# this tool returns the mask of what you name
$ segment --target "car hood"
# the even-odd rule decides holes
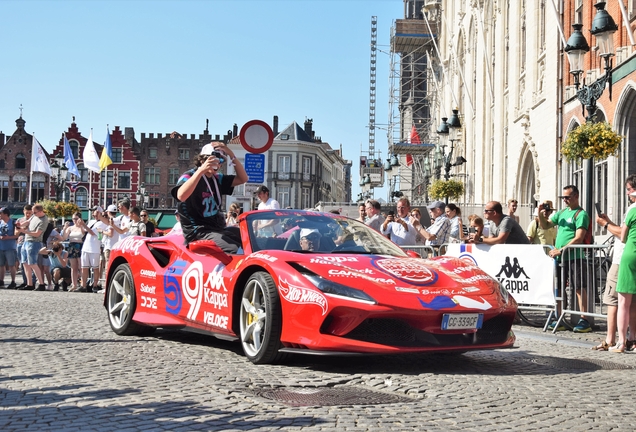
[[[308,256],[297,263],[312,272],[325,278],[350,287],[363,290],[373,296],[380,290],[395,293],[406,293],[417,294],[421,296],[454,295],[483,296],[492,294],[498,287],[497,281],[469,262],[455,258],[445,258],[430,260],[379,255],[335,254],[320,256]]]

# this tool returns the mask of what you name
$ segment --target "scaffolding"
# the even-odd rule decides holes
[[[386,167],[392,166],[389,184],[389,200],[399,195],[398,191],[410,199],[412,204],[422,204],[428,200],[426,189],[430,179],[425,170],[429,154],[438,140],[433,134],[434,129],[431,108],[436,106],[437,92],[429,86],[435,78],[435,73],[430,61],[433,42],[438,32],[438,22],[434,15],[438,10],[439,0],[405,0],[405,19],[395,20],[391,32],[389,89],[389,114],[387,134],[389,155],[398,157],[399,165],[388,163]],[[421,144],[411,144],[411,134],[414,126]],[[423,12],[428,14],[430,29],[424,19]]]
[[[371,23],[371,43],[370,66],[369,122],[368,127],[369,130],[368,149],[366,156],[361,150],[360,171],[360,185],[363,191],[359,199],[373,198],[374,188],[383,185],[384,181],[384,173],[382,169],[381,154],[375,150],[375,134],[376,124],[375,119],[376,97],[376,78],[377,56],[377,16],[372,16]]]

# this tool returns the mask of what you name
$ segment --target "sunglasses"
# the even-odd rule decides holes
[[[485,209],[483,210],[485,214],[486,213],[494,212],[494,210],[490,209]]]
[[[141,214],[140,217],[148,217],[148,215],[146,214]]]
[[[307,239],[305,240],[313,241],[319,239],[320,236],[317,234],[313,234],[306,236],[302,237],[302,239]]]
[[[566,200],[570,200],[571,198],[577,196],[575,195],[563,195],[565,196],[560,196],[561,199]]]

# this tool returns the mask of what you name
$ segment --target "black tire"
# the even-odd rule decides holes
[[[280,301],[275,283],[271,276],[266,272],[256,272],[249,279],[244,287],[239,308],[240,335],[242,347],[247,358],[254,364],[262,364],[275,363],[283,358],[283,354],[278,352],[282,345],[280,339],[282,328],[282,317]]]
[[[120,264],[116,269],[110,280],[107,292],[107,308],[109,320],[111,328],[117,335],[130,336],[134,335],[138,336],[152,334],[155,330],[155,328],[139,324],[132,321],[132,318],[136,309],[136,293],[132,273],[129,264]]]

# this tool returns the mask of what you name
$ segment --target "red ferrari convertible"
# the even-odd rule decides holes
[[[239,224],[243,248],[235,255],[226,254],[210,241],[195,242],[186,247],[181,234],[155,238],[129,237],[119,242],[112,251],[108,269],[105,303],[111,327],[118,335],[146,335],[158,328],[175,328],[209,334],[223,339],[240,340],[246,356],[254,363],[274,363],[287,353],[331,354],[482,350],[511,347],[515,340],[511,327],[517,308],[515,301],[499,283],[471,263],[454,258],[421,259],[404,251],[379,233],[356,220],[334,214],[291,210],[254,211],[241,215]]]

